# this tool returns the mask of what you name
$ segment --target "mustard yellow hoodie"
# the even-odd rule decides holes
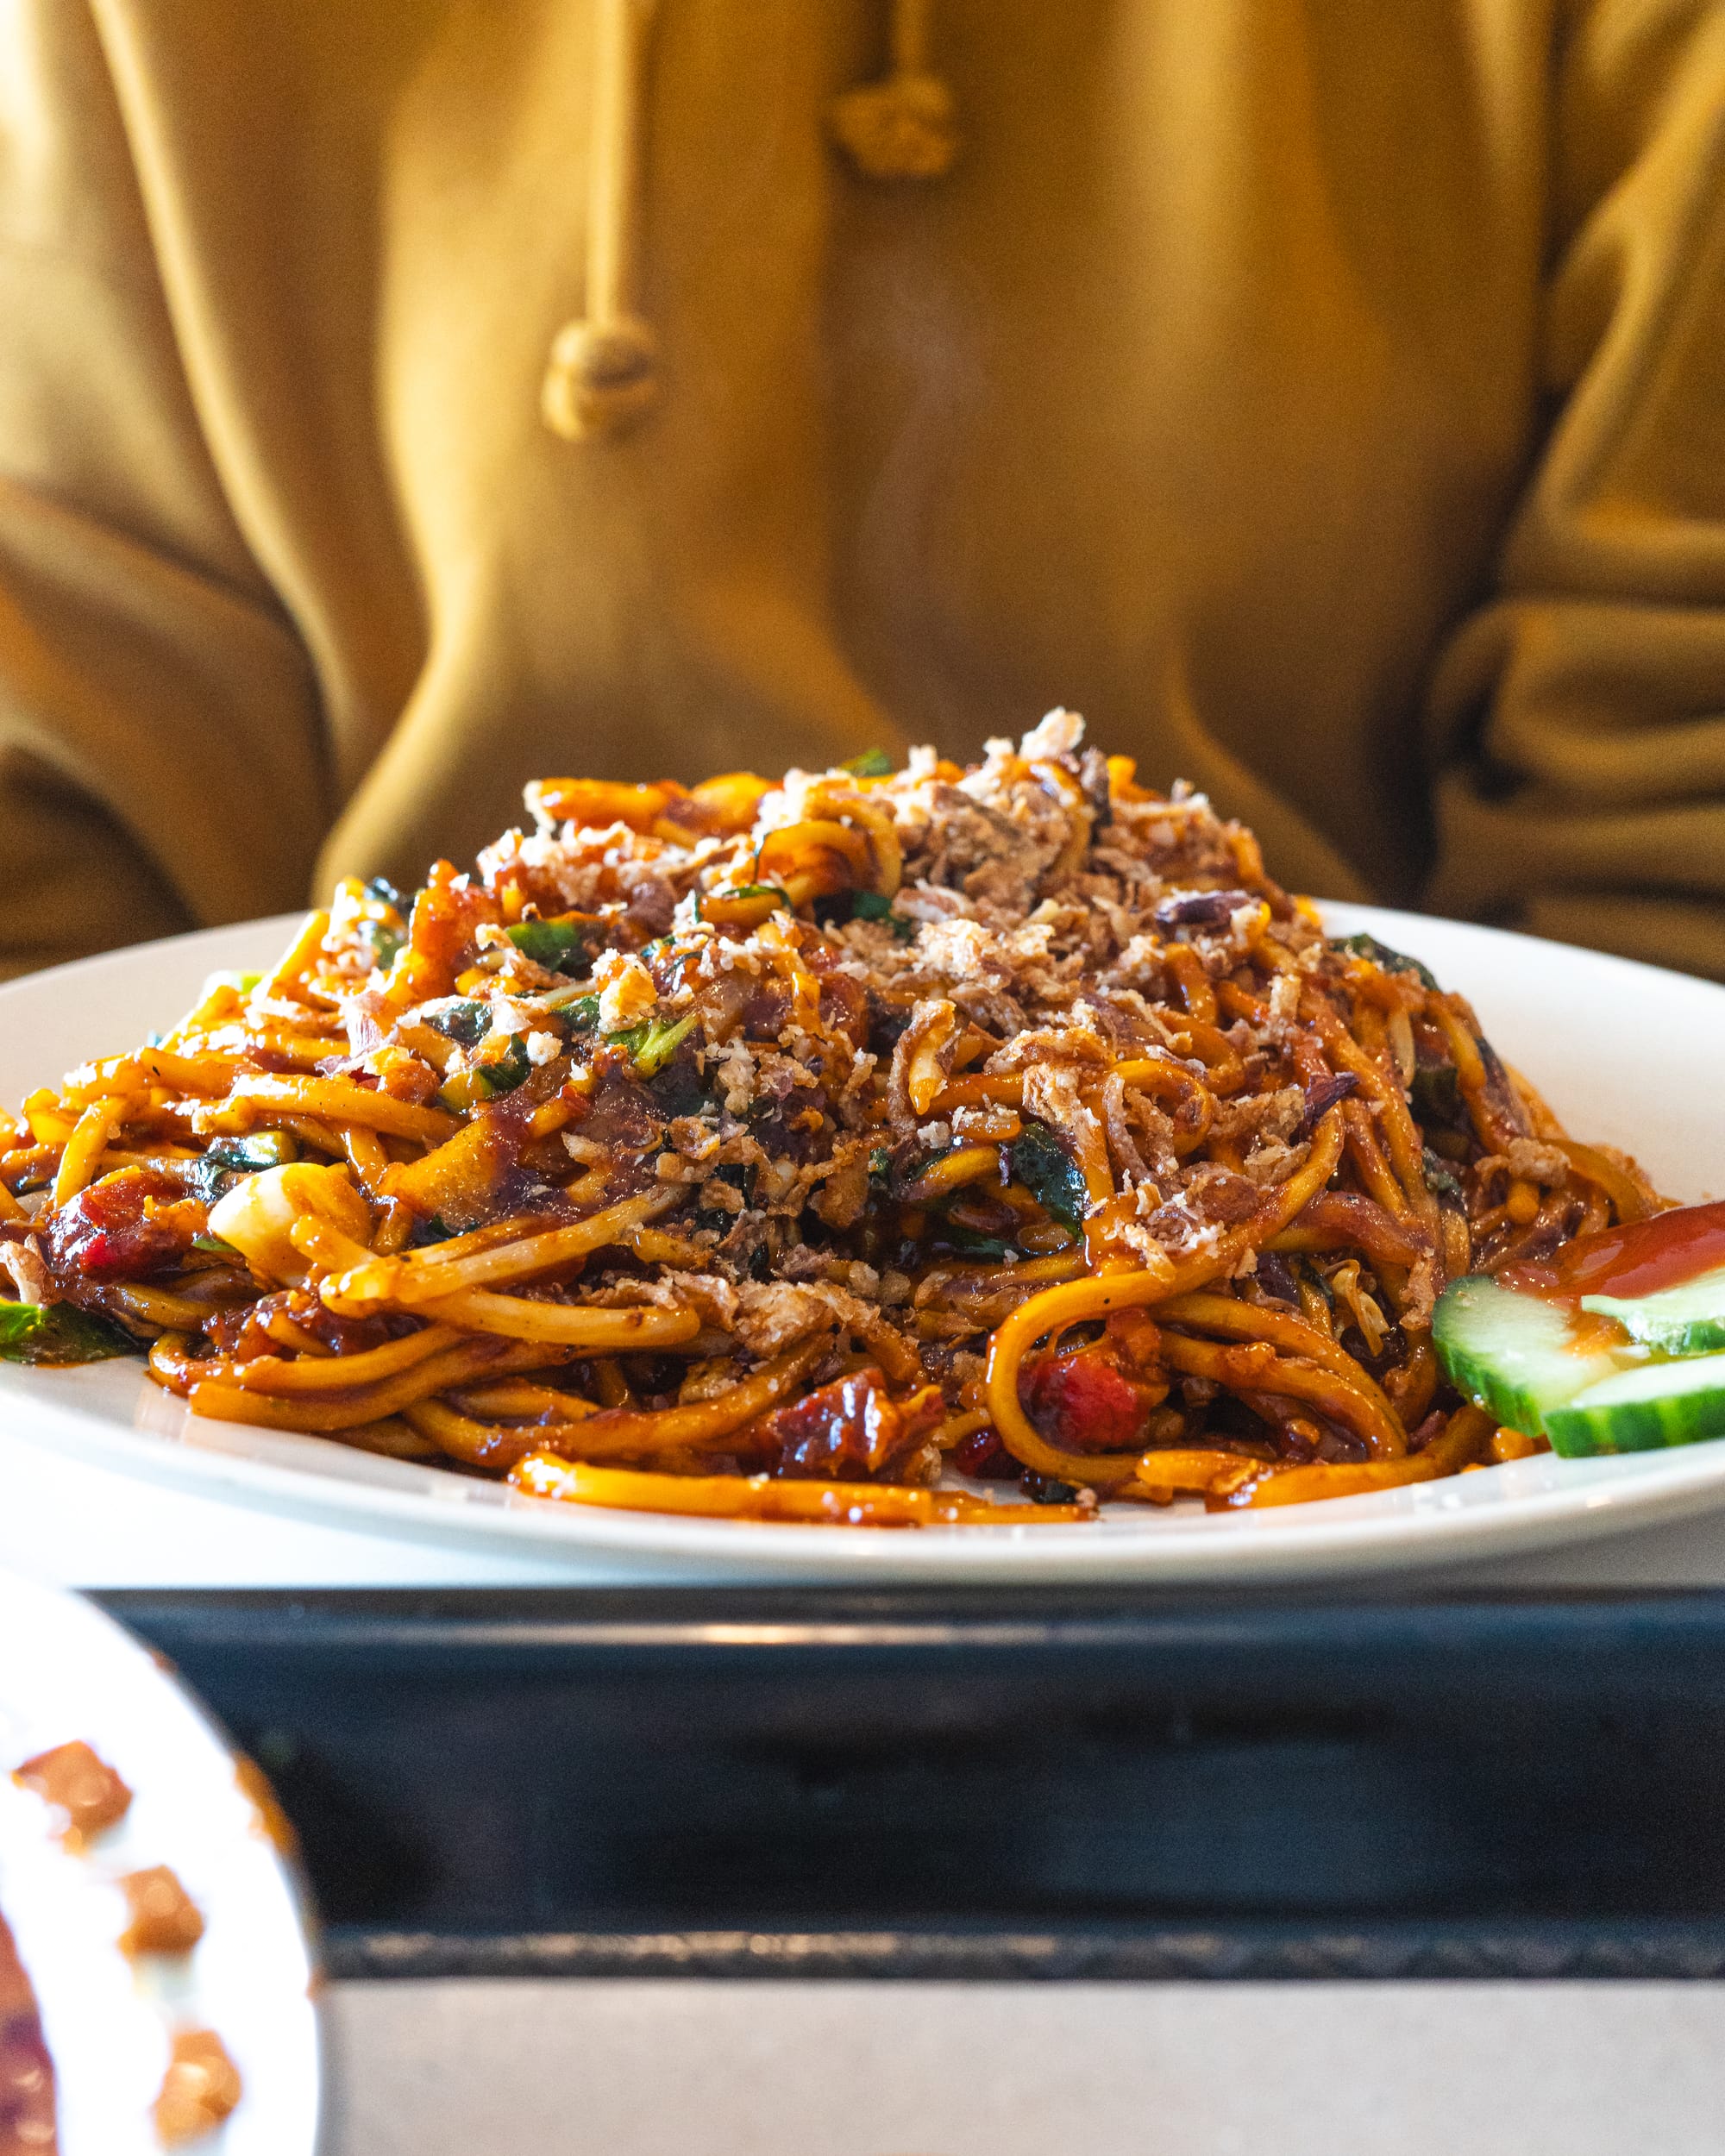
[[[0,14],[0,965],[14,970],[140,937],[292,906],[339,869],[413,877],[434,852],[461,858],[511,820],[529,774],[668,775],[814,763],[926,739],[960,756],[1063,701],[1155,783],[1183,773],[1258,827],[1276,873],[1314,891],[1417,900],[1725,975],[1725,4],[1692,0],[16,0]]]

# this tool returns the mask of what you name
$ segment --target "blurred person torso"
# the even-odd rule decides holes
[[[336,872],[387,873],[411,887],[434,852],[461,859],[518,815],[522,780],[553,770],[630,779],[812,765],[925,740],[961,758],[1063,702],[1155,786],[1184,775],[1258,828],[1273,871],[1303,889],[1440,906],[1725,973],[1725,9],[1644,0],[935,0],[925,27],[957,143],[947,170],[874,175],[834,140],[834,101],[887,73],[890,0],[658,0],[634,91],[641,167],[623,211],[658,360],[652,401],[630,426],[572,442],[546,427],[540,397],[553,337],[583,310],[590,168],[608,121],[594,78],[604,0],[15,0],[0,53],[0,947],[10,965],[296,903]]]

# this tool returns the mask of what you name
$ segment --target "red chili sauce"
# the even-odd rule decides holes
[[[1725,1201],[1671,1210],[1574,1240],[1547,1261],[1505,1268],[1496,1277],[1505,1287],[1577,1305],[1582,1296],[1604,1294],[1630,1300],[1675,1287],[1716,1268],[1725,1268]]]

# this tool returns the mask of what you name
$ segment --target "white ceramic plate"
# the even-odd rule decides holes
[[[88,1602],[2,1571],[0,1577],[0,1902],[32,1985],[54,2071],[62,2156],[140,2156],[160,2148],[150,2118],[174,2029],[214,2029],[239,2070],[244,2088],[238,2105],[217,2130],[193,2144],[201,2156],[310,2156],[317,2142],[321,2071],[311,1959],[296,1878],[268,1838],[223,1739],[153,1656]],[[12,1783],[13,1770],[38,1753],[78,1739],[89,1745],[134,1792],[126,1817],[76,1854],[63,1847],[57,1818],[39,1796]],[[126,1961],[116,1944],[126,1920],[118,1877],[159,1864],[170,1865],[204,1917],[204,1936],[189,1956]]]
[[[1118,1507],[1097,1526],[890,1532],[699,1520],[599,1511],[523,1498],[500,1486],[355,1451],[333,1442],[197,1420],[123,1362],[37,1373],[0,1363],[0,1424],[16,1434],[154,1480],[175,1481],[268,1511],[411,1537],[622,1568],[660,1576],[845,1580],[1260,1582],[1440,1564],[1533,1549],[1725,1506],[1725,1442],[1592,1463],[1540,1457],[1429,1485],[1260,1514]],[[1326,916],[1335,934],[1366,931],[1429,963],[1441,981],[1468,993],[1498,1051],[1527,1074],[1578,1135],[1632,1150],[1663,1189],[1689,1200],[1725,1193],[1725,1121],[1718,1112],[1718,1074],[1725,1061],[1725,988],[1603,956],[1461,924],[1371,908],[1331,906]],[[128,1048],[189,1008],[208,972],[267,965],[288,939],[293,918],[172,939],[42,974],[0,989],[0,1097],[10,1102],[85,1059]]]

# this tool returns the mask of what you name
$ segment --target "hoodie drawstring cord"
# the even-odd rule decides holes
[[[584,316],[564,324],[553,340],[541,393],[541,414],[550,430],[571,442],[616,437],[640,418],[656,399],[659,387],[658,343],[649,323],[635,310],[642,127],[648,40],[658,0],[596,0]],[[832,137],[862,176],[877,180],[938,179],[950,169],[960,148],[953,93],[930,66],[932,0],[891,0],[888,75],[833,98],[826,116]]]
[[[884,79],[854,88],[832,99],[827,114],[831,135],[862,176],[876,180],[938,179],[950,168],[960,147],[954,97],[948,85],[930,66],[930,19],[932,0],[892,0],[889,73]]]
[[[572,441],[617,436],[651,405],[658,390],[657,343],[650,327],[634,310],[643,97],[647,44],[656,0],[596,0],[596,30],[588,195],[585,316],[563,326],[552,343],[541,400],[543,420],[553,431]]]

